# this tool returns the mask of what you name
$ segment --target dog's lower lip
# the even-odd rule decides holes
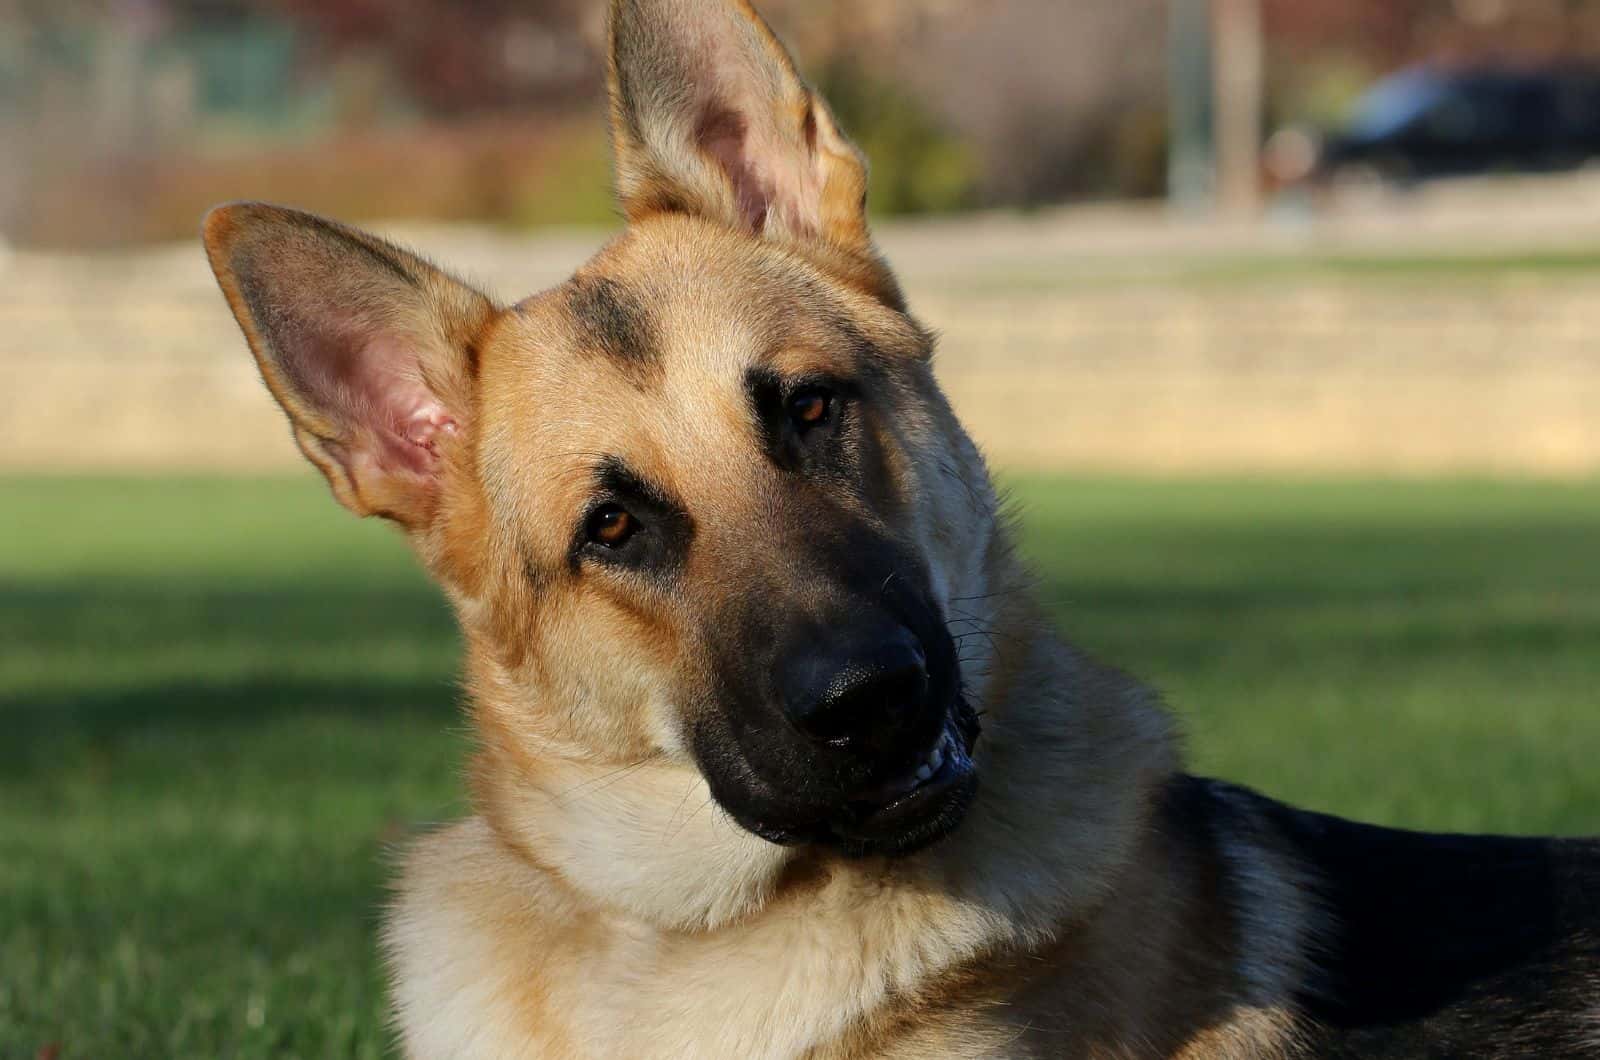
[[[902,776],[883,783],[864,793],[858,803],[884,807],[930,783],[943,772],[956,750],[956,738],[948,726],[942,731],[939,741],[922,759],[916,768]]]
[[[920,848],[949,832],[962,819],[977,782],[976,771],[953,718],[939,741],[924,761],[924,767],[937,757],[937,769],[928,769],[928,776],[917,776],[922,767],[910,775],[910,787],[899,790],[906,781],[885,785],[886,796],[853,801],[831,830],[847,847],[863,853],[906,853]]]

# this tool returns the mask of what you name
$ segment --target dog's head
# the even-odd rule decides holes
[[[687,923],[720,919],[767,891],[794,848],[854,855],[910,853],[956,828],[975,792],[973,695],[982,687],[984,586],[995,506],[981,462],[932,381],[930,336],[912,320],[866,232],[864,162],[759,17],[742,0],[617,0],[611,15],[610,91],[618,192],[629,228],[565,284],[506,308],[391,244],[309,215],[253,203],[221,207],[206,220],[205,242],[220,283],[302,448],[347,508],[398,522],[454,602],[466,636],[481,754],[476,776],[479,805],[509,840],[621,904]],[[727,816],[701,812],[707,794]]]

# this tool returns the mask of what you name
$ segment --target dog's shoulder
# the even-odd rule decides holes
[[[1209,808],[1221,831],[1237,830],[1238,819],[1257,821],[1251,833],[1290,855],[1315,904],[1302,978],[1293,999],[1306,1042],[1316,1056],[1600,1056],[1600,841],[1431,834],[1372,826],[1288,807],[1232,785],[1190,779],[1185,800]]]
[[[532,1049],[540,1055],[572,1055],[573,1049],[559,1038],[562,1021],[551,1015],[559,1006],[560,978],[540,958],[567,949],[562,932],[578,921],[566,914],[570,899],[557,882],[515,857],[479,816],[436,829],[413,842],[402,857],[402,871],[385,917],[383,943],[392,985],[396,1019],[407,1055],[432,1057],[521,1055]]]

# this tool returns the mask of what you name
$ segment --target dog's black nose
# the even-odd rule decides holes
[[[786,715],[798,729],[816,740],[835,743],[875,743],[880,736],[892,738],[905,719],[919,716],[928,690],[927,664],[921,646],[909,630],[901,627],[866,638],[855,637],[837,648],[803,652],[791,662],[784,697]]]

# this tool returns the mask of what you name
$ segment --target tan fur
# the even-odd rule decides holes
[[[1292,1049],[1295,1029],[1285,1007],[1310,919],[1290,865],[1244,809],[1214,847],[1170,828],[1160,806],[1178,762],[1168,717],[1138,686],[1061,645],[1031,601],[984,465],[933,381],[930,336],[911,319],[866,233],[864,162],[744,0],[615,0],[611,97],[619,193],[631,226],[565,286],[504,310],[411,256],[361,234],[274,208],[242,205],[213,213],[205,237],[218,278],[301,445],[349,508],[394,517],[451,598],[466,640],[466,676],[478,746],[470,775],[476,815],[420,839],[408,854],[384,932],[401,1040],[409,1057],[1276,1056]],[[773,592],[782,558],[812,532],[803,498],[771,468],[751,435],[743,381],[752,368],[872,379],[865,486],[837,502],[926,561],[933,595],[960,640],[964,683],[984,722],[974,756],[982,786],[962,826],[931,849],[900,859],[847,860],[818,848],[776,846],[743,830],[713,802],[686,740],[695,712],[707,710],[708,661],[728,606]],[[694,544],[672,592],[628,574],[574,576],[565,561],[599,453],[618,456],[679,499],[696,520]],[[359,400],[302,367],[313,354],[360,366],[375,350],[381,370]],[[423,403],[443,429],[408,438],[386,402]],[[1255,913],[1235,919],[1220,889],[1238,879]],[[789,606],[808,607],[803,578],[790,578]]]

